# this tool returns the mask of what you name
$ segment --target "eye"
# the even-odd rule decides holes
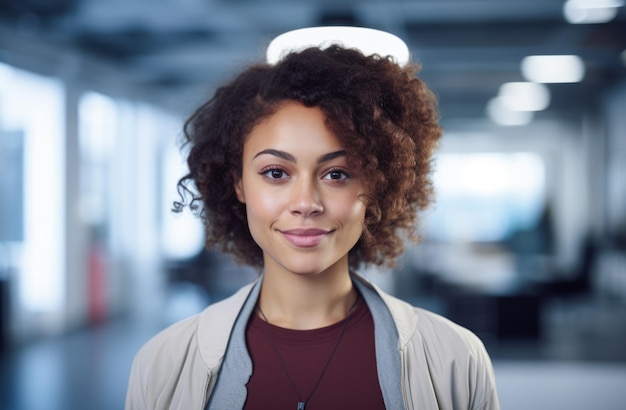
[[[288,177],[287,173],[283,170],[279,168],[268,168],[270,169],[265,169],[260,172],[260,174],[271,180],[276,180],[283,179]]]
[[[346,171],[339,169],[333,169],[324,175],[323,179],[338,180],[344,180],[350,178],[350,176]]]

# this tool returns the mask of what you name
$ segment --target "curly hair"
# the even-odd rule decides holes
[[[174,211],[180,211],[187,205],[200,216],[205,227],[206,245],[231,254],[240,262],[261,268],[263,261],[262,252],[249,232],[244,205],[237,200],[234,185],[241,175],[243,148],[246,137],[257,124],[277,111],[282,102],[295,101],[309,107],[318,107],[324,113],[327,125],[334,133],[349,154],[348,159],[357,170],[363,185],[366,210],[363,233],[349,255],[351,269],[365,263],[393,267],[396,259],[404,250],[404,239],[417,240],[418,211],[425,209],[433,199],[433,187],[430,179],[432,154],[441,135],[436,98],[423,81],[416,77],[420,67],[414,63],[402,68],[386,57],[365,56],[358,51],[334,45],[325,49],[311,48],[289,54],[277,65],[259,64],[250,66],[228,84],[218,89],[213,97],[196,111],[184,124],[185,143],[189,148],[187,159],[189,173],[180,179],[178,186],[181,202],[174,202]]]

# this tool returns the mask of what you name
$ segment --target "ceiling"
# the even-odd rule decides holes
[[[626,48],[626,7],[620,7],[616,18],[605,24],[568,24],[563,17],[563,0],[315,0],[0,0],[0,57],[18,53],[44,53],[48,49],[73,58],[74,70],[89,78],[90,72],[88,62],[108,67],[124,85],[139,90],[157,103],[184,112],[207,97],[211,90],[246,64],[263,59],[265,46],[275,36],[287,30],[316,25],[346,25],[365,26],[389,31],[405,39],[414,59],[423,64],[422,77],[440,98],[440,107],[444,121],[483,117],[487,101],[496,95],[500,84],[511,81],[523,81],[519,65],[524,56],[536,54],[579,54],[585,62],[586,74],[583,82],[574,84],[550,84],[552,101],[544,116],[577,116],[598,102],[598,97],[626,75],[623,52]],[[25,38],[27,46],[17,48]]]

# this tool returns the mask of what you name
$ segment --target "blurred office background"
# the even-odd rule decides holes
[[[226,296],[257,274],[222,255],[202,250],[202,228],[190,213],[174,214],[169,210],[176,197],[175,183],[185,170],[178,146],[183,121],[216,87],[248,63],[263,60],[265,46],[277,33],[313,25],[356,25],[391,31],[407,41],[414,59],[424,64],[421,76],[438,95],[445,134],[434,161],[438,203],[422,217],[423,244],[411,246],[394,273],[366,272],[369,277],[397,296],[452,318],[480,335],[493,358],[504,409],[626,409],[626,10],[623,0],[333,0],[108,0],[0,0],[0,409],[121,409],[133,353],[156,331]]]

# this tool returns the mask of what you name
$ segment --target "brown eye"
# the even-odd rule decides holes
[[[349,175],[344,171],[339,169],[335,169],[328,172],[324,177],[324,179],[337,180],[343,180],[349,178]]]
[[[288,177],[287,173],[283,170],[279,168],[270,168],[272,169],[267,169],[260,172],[260,174],[270,179],[275,180],[283,179]]]

